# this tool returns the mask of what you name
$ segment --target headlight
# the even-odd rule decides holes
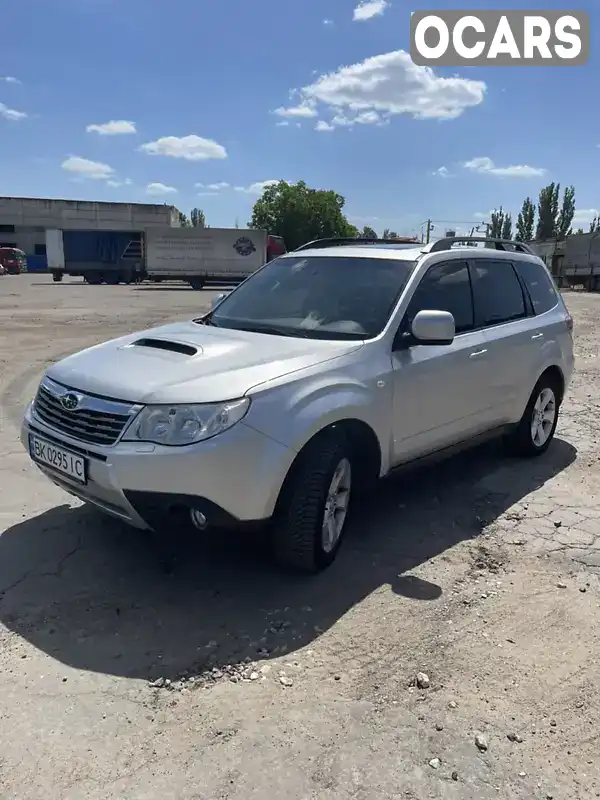
[[[172,446],[181,446],[188,445],[208,439],[230,428],[244,417],[250,405],[249,397],[220,404],[145,406],[134,420],[123,436],[123,441],[140,441]]]

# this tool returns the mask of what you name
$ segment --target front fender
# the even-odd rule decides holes
[[[298,453],[317,432],[338,422],[349,419],[361,421],[370,427],[375,434],[381,450],[382,475],[389,469],[390,441],[390,415],[392,411],[392,388],[382,381],[361,381],[338,374],[334,376],[313,376],[310,381],[301,381],[264,392],[255,398],[249,415],[244,422]]]

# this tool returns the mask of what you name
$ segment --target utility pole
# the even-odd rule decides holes
[[[426,243],[429,244],[430,240],[431,232],[434,226],[432,224],[431,219],[427,219],[426,236]]]

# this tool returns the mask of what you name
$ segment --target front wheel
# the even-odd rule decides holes
[[[52,273],[53,282],[61,282],[63,279],[63,274],[60,272],[56,271]]]
[[[346,529],[351,496],[352,480],[352,464],[351,449],[344,439],[333,433],[316,440],[302,452],[287,479],[278,502],[273,522],[273,546],[276,559],[279,563],[307,572],[316,572],[329,566],[334,560],[341,545]]]
[[[532,393],[522,418],[517,427],[507,441],[509,448],[514,454],[527,457],[538,456],[544,453],[550,445],[554,436],[558,421],[560,402],[556,384],[550,376],[542,376]]]

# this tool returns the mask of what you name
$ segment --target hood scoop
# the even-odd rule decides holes
[[[199,351],[197,347],[175,341],[155,338],[142,338],[129,345],[131,347],[142,347],[166,351],[183,355],[192,356],[197,355]]]

